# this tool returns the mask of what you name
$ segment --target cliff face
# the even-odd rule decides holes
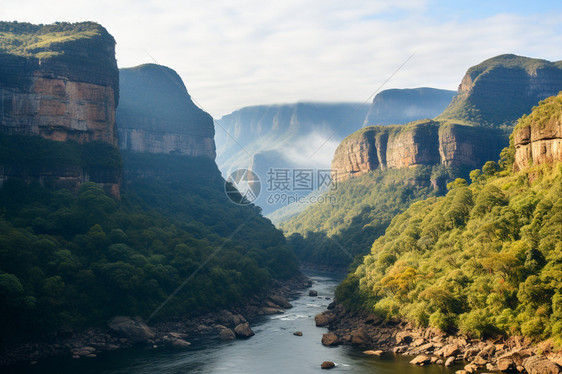
[[[10,134],[32,134],[59,141],[73,140],[81,143],[99,141],[117,145],[117,135],[115,127],[115,111],[118,101],[119,78],[115,57],[115,41],[102,26],[91,23],[39,26],[24,24],[17,24],[2,22],[0,26],[0,31],[5,33],[1,41],[4,48],[0,48],[0,80],[1,116],[0,131]],[[25,49],[13,47],[27,44]],[[13,38],[19,42],[12,42]]]
[[[495,159],[505,143],[505,137],[496,130],[478,128],[460,125],[446,125],[430,120],[424,120],[401,126],[372,126],[361,130],[345,139],[336,150],[332,164],[332,171],[339,182],[354,176],[363,174],[369,171],[402,168],[418,165],[445,165],[463,167],[479,167],[488,160]]]
[[[406,89],[391,89],[380,92],[375,97],[364,122],[364,126],[381,125],[402,124],[425,118],[432,118],[440,114],[450,103],[456,92],[454,91],[423,87],[422,88]]]
[[[74,141],[74,145],[60,147],[46,143],[41,145],[56,148],[68,157],[64,163],[40,163],[41,158],[52,159],[52,155],[37,156],[44,153],[42,149],[30,149],[26,157],[28,162],[21,164],[5,154],[0,158],[0,180],[14,177],[37,181],[45,185],[76,189],[83,183],[89,181],[99,183],[115,197],[119,197],[120,171],[120,156],[116,150],[117,138],[115,114],[119,93],[119,78],[115,55],[115,40],[102,26],[89,22],[72,24],[60,23],[46,26],[23,23],[0,22],[0,131],[6,136],[15,136],[22,145],[30,144],[38,140],[27,140],[18,136],[37,136],[61,142]],[[98,160],[88,160],[84,152],[93,152],[108,161],[107,166]],[[108,153],[115,159],[108,160]],[[102,148],[105,152],[96,152]]]
[[[176,72],[164,66],[152,64],[148,64],[120,70],[121,88],[121,102],[117,110],[117,118],[119,137],[119,149],[127,151],[183,155],[215,159],[214,127],[212,117],[194,104],[182,80]]]
[[[495,127],[511,127],[523,114],[530,113],[532,108],[541,100],[558,93],[562,88],[562,61],[553,62],[508,54],[494,57],[470,68],[463,78],[459,86],[458,93],[447,108],[437,119],[478,126]]]
[[[517,171],[525,169],[532,165],[551,164],[562,160],[562,93],[557,96],[549,98],[545,100],[527,117],[522,118],[514,130],[513,135],[513,141],[515,149],[515,155],[514,170]]]

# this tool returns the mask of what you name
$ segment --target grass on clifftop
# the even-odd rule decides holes
[[[87,39],[109,35],[103,27],[93,22],[69,23],[57,23],[50,25],[35,25],[27,23],[9,22],[0,22],[0,51],[7,53],[27,57],[35,57],[39,59],[43,59],[63,55],[64,51],[59,49],[60,45],[81,39]]]
[[[557,96],[550,97],[540,102],[538,106],[534,107],[532,112],[528,115],[523,115],[519,120],[514,130],[530,127],[544,128],[549,121],[562,121],[561,114],[556,117],[555,113],[562,113],[562,92]]]

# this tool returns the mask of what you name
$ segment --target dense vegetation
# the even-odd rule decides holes
[[[449,193],[443,197],[434,197],[414,204],[402,214],[394,218],[385,235],[374,242],[371,252],[362,263],[337,289],[337,299],[352,308],[361,308],[385,317],[405,319],[422,326],[431,326],[446,330],[456,330],[476,336],[492,335],[497,333],[520,334],[538,339],[553,337],[561,344],[562,335],[562,164],[536,166],[519,173],[512,173],[514,148],[513,144],[502,153],[501,172],[495,162],[488,162],[482,170],[470,172],[471,183],[469,187],[465,180],[459,179],[449,185]],[[549,118],[559,118],[562,111],[543,107],[557,104],[557,100],[551,99],[542,103],[530,117],[535,118],[538,124]]]
[[[452,175],[456,175],[460,172],[444,166],[418,166],[413,168],[403,169],[378,170],[338,183],[337,190],[327,192],[323,195],[325,203],[318,203],[310,206],[298,216],[278,225],[288,236],[298,258],[305,263],[345,269],[353,261],[355,256],[365,255],[373,241],[384,233],[394,216],[404,211],[411,204],[420,199],[439,194],[439,190],[433,188],[430,181],[445,180],[450,179]]]
[[[139,315],[147,317],[191,274],[196,274],[182,290],[154,318],[161,318],[181,314],[194,314],[234,304],[266,287],[272,279],[288,278],[298,272],[298,266],[281,233],[258,214],[259,209],[251,206],[237,206],[228,201],[216,166],[212,160],[166,155],[155,157],[150,164],[148,155],[126,155],[125,160],[126,179],[121,201],[115,201],[93,183],[84,183],[76,193],[64,189],[54,190],[13,178],[5,181],[0,191],[0,318],[1,340],[30,333],[53,331],[65,327],[78,328],[104,322],[113,315]],[[178,174],[183,165],[184,176],[165,181],[166,172]],[[144,163],[144,175],[137,167]],[[127,174],[129,164],[134,172]],[[52,142],[51,146],[66,144]]]

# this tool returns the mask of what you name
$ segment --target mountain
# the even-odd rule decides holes
[[[340,267],[350,264],[353,257],[366,253],[365,246],[362,250],[357,244],[373,241],[382,234],[394,215],[404,210],[415,200],[445,193],[447,184],[459,177],[468,178],[470,170],[482,167],[487,161],[496,160],[502,148],[508,145],[508,129],[513,129],[514,120],[532,109],[544,95],[562,90],[562,83],[557,74],[559,64],[510,55],[493,58],[469,69],[462,81],[458,94],[444,112],[432,120],[426,119],[399,125],[365,127],[346,137],[336,149],[331,167],[333,179],[337,181],[337,190],[326,192],[324,200],[337,201],[332,204],[309,204],[304,211],[279,225],[289,237],[299,258],[313,264]],[[547,140],[553,136],[552,130],[534,133],[531,144],[531,133],[522,128],[518,136],[518,153],[529,152],[551,154],[556,153],[557,142]],[[497,111],[489,105],[494,94],[498,103]],[[396,190],[410,193],[411,197],[405,198],[395,194]],[[472,113],[471,121],[466,120],[466,113]],[[544,144],[544,150],[538,150],[539,144]],[[378,191],[374,196],[370,191]]]
[[[3,364],[16,344],[42,339],[46,341],[71,336],[91,327],[102,329],[113,316],[139,316],[156,321],[202,314],[238,306],[270,289],[272,285],[300,274],[297,262],[282,233],[263,217],[256,206],[234,204],[225,193],[225,184],[214,160],[213,124],[210,116],[193,105],[182,81],[171,69],[153,64],[122,71],[121,89],[123,110],[118,110],[118,132],[126,136],[119,151],[114,119],[119,77],[115,62],[113,38],[98,24],[86,23],[39,26],[15,23],[1,23],[0,44],[3,48],[0,87],[5,98],[0,137],[0,211],[0,343]],[[110,181],[116,189],[106,188]]]
[[[294,104],[246,107],[227,115],[216,121],[217,164],[225,177],[237,169],[250,169],[259,176],[262,183],[262,193],[255,202],[267,214],[286,204],[272,201],[271,197],[276,192],[268,188],[268,170],[273,169],[291,171],[295,169],[330,169],[325,156],[331,154],[342,134],[360,128],[368,109],[357,103],[297,103]],[[292,189],[284,191],[291,195],[303,195],[311,191],[298,192]]]
[[[215,156],[214,129],[212,117],[194,104],[182,80],[174,70],[164,66],[153,64],[147,64],[130,68],[120,69],[119,74],[121,85],[121,95],[120,104],[117,110],[117,118],[120,149],[126,151],[175,154],[206,157],[214,160]]]
[[[376,95],[370,108],[358,103],[301,103],[281,105],[259,106],[243,108],[215,121],[216,126],[217,162],[223,174],[228,175],[236,169],[250,168],[261,178],[262,186],[267,187],[268,173],[270,168],[287,170],[302,169],[329,170],[329,159],[345,135],[361,128],[363,124],[375,123],[380,125],[403,123],[408,121],[431,117],[440,113],[450,102],[454,92],[429,88],[385,90]],[[267,214],[287,205],[287,200],[283,203],[276,203],[277,191],[265,190],[255,202]],[[292,213],[278,217],[289,217],[305,208],[307,203],[298,203],[289,209]],[[307,194],[299,191],[291,190],[289,195],[293,198]]]
[[[115,109],[118,103],[119,91],[119,78],[115,55],[115,40],[102,26],[89,22],[69,24],[37,25],[13,22],[0,22],[0,96],[2,100],[2,116],[0,122],[0,179],[21,178],[30,181],[38,181],[45,186],[64,187],[77,190],[82,183],[90,181],[97,183],[118,199],[121,177],[121,161],[117,148],[117,135],[115,121]]]
[[[459,86],[457,95],[443,113],[435,119],[476,126],[512,128],[519,117],[530,112],[532,107],[536,105],[541,99],[558,94],[562,87],[562,61],[553,62],[509,54],[504,54],[489,59],[469,69],[463,78]]]
[[[407,89],[391,89],[385,90],[377,94],[373,100],[363,126],[381,125],[402,124],[426,118],[433,118],[442,113],[451,102],[456,93],[455,91],[446,90],[424,87],[419,88]]]
[[[521,117],[514,131],[511,146],[502,153],[501,170],[493,163],[487,163],[482,169],[471,172],[472,183],[469,187],[463,179],[451,184],[447,195],[418,202],[393,219],[385,234],[374,242],[370,252],[355,271],[351,273],[338,289],[336,298],[349,307],[363,309],[383,317],[410,321],[420,326],[430,326],[446,331],[456,331],[473,336],[520,335],[537,340],[552,338],[556,346],[562,342],[562,332],[560,318],[561,283],[559,274],[562,270],[560,262],[562,231],[562,153],[560,149],[562,118],[562,95],[544,100],[527,116]],[[532,135],[547,134],[547,139]]]

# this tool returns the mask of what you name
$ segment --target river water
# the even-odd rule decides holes
[[[96,358],[73,359],[68,357],[44,360],[34,365],[28,364],[10,368],[9,373],[73,373],[87,374],[91,373],[116,374],[134,373],[143,374],[216,373],[243,374],[266,373],[319,373],[322,361],[334,361],[337,366],[329,372],[339,372],[379,374],[397,373],[402,374],[451,374],[462,367],[446,369],[442,366],[417,367],[408,363],[411,358],[389,354],[380,358],[363,355],[361,349],[346,346],[324,347],[321,343],[322,334],[328,329],[315,327],[314,316],[324,310],[331,301],[335,287],[341,279],[334,278],[332,273],[311,272],[307,274],[313,281],[313,289],[318,290],[318,297],[308,297],[308,289],[297,293],[291,301],[294,307],[286,310],[285,314],[263,317],[251,324],[256,335],[249,339],[225,342],[210,338],[191,341],[192,345],[186,349],[149,349],[141,347],[99,354]],[[302,331],[303,337],[293,336],[294,331]]]

